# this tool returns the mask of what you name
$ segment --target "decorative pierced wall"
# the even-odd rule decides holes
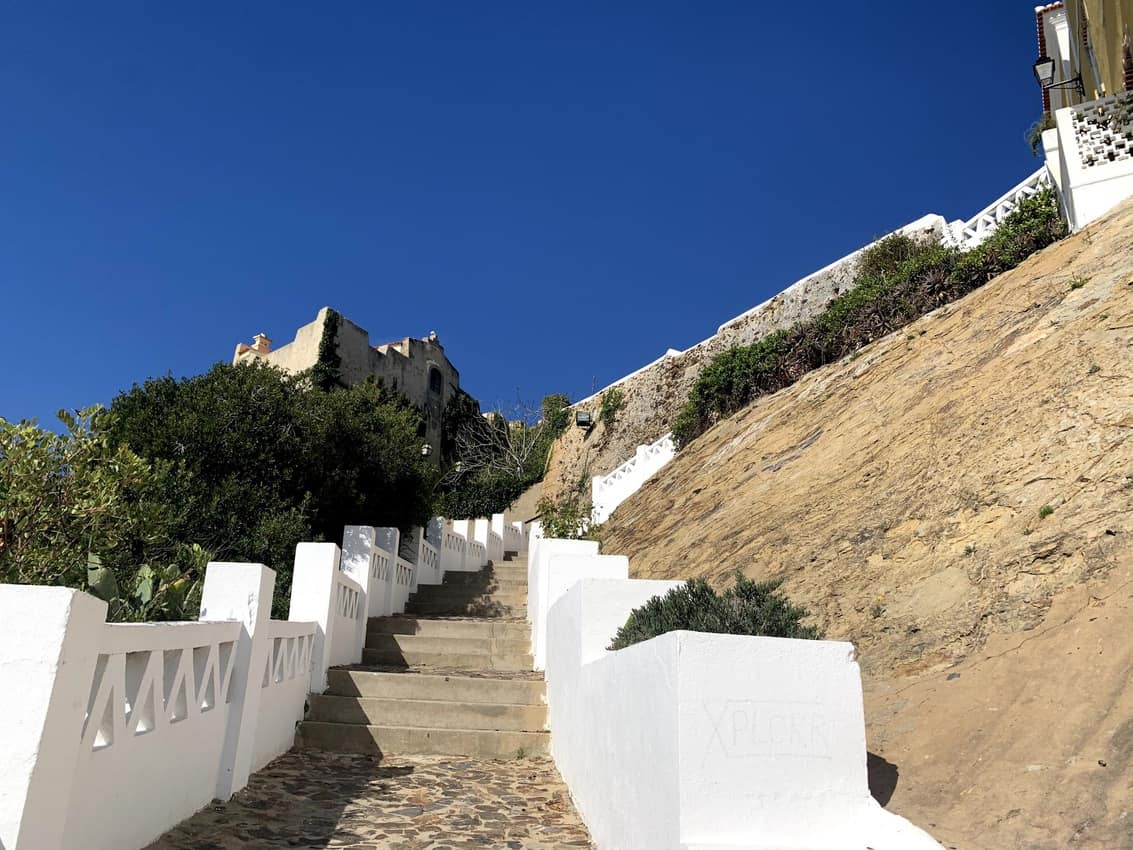
[[[1133,94],[1126,92],[1074,107],[1072,114],[1074,131],[1083,168],[1087,168],[1125,160],[1133,160]]]

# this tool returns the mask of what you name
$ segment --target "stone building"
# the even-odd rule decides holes
[[[263,334],[256,334],[252,345],[237,344],[233,364],[261,360],[291,373],[303,371],[316,365],[329,318],[337,316],[338,320],[334,336],[339,361],[339,375],[344,384],[353,385],[371,377],[381,380],[385,386],[401,393],[424,413],[425,423],[421,436],[423,445],[428,445],[435,460],[439,459],[445,405],[460,389],[458,371],[447,358],[435,332],[422,339],[408,338],[377,346],[371,346],[368,331],[325,306],[318,313],[314,321],[299,328],[292,341],[277,348],[272,348],[272,340]]]

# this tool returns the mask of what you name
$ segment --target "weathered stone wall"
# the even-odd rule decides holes
[[[572,426],[555,444],[542,493],[554,499],[576,487],[589,494],[590,476],[608,474],[632,455],[638,445],[652,443],[670,430],[701,370],[719,353],[737,345],[748,345],[778,329],[783,329],[818,314],[831,300],[852,286],[859,256],[866,246],[797,282],[770,299],[720,326],[715,335],[682,352],[672,350],[657,360],[590,397],[572,405],[577,410],[593,410],[596,420],[603,393],[616,386],[624,392],[625,404],[610,429],[599,423],[588,432]],[[941,216],[928,215],[900,229],[907,234],[940,239],[947,225]]]

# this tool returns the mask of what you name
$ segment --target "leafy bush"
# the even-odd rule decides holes
[[[619,412],[624,408],[625,402],[624,392],[621,388],[615,387],[608,390],[602,395],[599,412],[599,419],[607,428],[613,425]]]
[[[591,506],[579,493],[570,493],[555,501],[545,497],[539,502],[537,507],[544,536],[549,538],[569,539],[598,540],[602,526],[591,523]]]
[[[551,394],[544,397],[542,404],[542,420],[545,424],[552,440],[560,435],[567,429],[571,420],[570,401],[568,396],[564,394]]]
[[[1060,214],[1055,193],[1048,189],[1024,200],[986,241],[966,253],[899,235],[890,236],[863,252],[853,287],[830,302],[822,313],[788,329],[770,334],[751,345],[735,347],[719,354],[703,369],[672,429],[677,446],[682,448],[714,424],[759,397],[791,385],[809,371],[845,357],[936,308],[960,298],[1065,235],[1067,229]]]
[[[792,603],[778,591],[782,581],[753,582],[737,570],[734,587],[718,595],[703,579],[694,579],[662,596],[654,597],[632,611],[625,624],[618,631],[608,649],[613,650],[621,649],[671,631],[680,630],[715,633],[810,639],[821,639],[820,629],[802,623],[808,612]]]
[[[439,506],[440,515],[453,519],[466,519],[487,517],[504,511],[530,486],[525,479],[512,476],[479,473],[464,478],[441,495]]]
[[[112,620],[177,619],[195,615],[207,552],[176,540],[177,516],[167,497],[175,488],[176,470],[167,462],[149,463],[125,446],[113,446],[104,427],[110,420],[96,406],[74,414],[59,412],[68,432],[61,435],[40,428],[30,422],[10,423],[0,418],[0,583],[65,585],[85,590],[109,602],[108,617]]]
[[[165,464],[177,470],[163,498],[173,517],[170,539],[202,545],[219,559],[261,562],[277,570],[276,612],[284,614],[295,547],[300,540],[338,539],[345,524],[407,527],[425,524],[431,513],[436,470],[421,457],[417,429],[419,413],[372,381],[327,393],[317,388],[307,375],[290,376],[266,364],[217,365],[206,374],[178,381],[170,377],[150,380],[116,397],[105,425],[113,447],[128,447],[153,464]]]

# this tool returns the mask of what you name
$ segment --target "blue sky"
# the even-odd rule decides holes
[[[1042,107],[1029,67],[1035,55],[1033,2],[920,4],[868,3],[651,2],[647,3],[10,3],[0,17],[0,416],[53,423],[56,409],[102,402],[147,376],[198,374],[262,330],[281,344],[327,304],[369,330],[374,343],[437,331],[465,386],[488,406],[560,391],[579,398],[662,354],[708,337],[717,325],[877,236],[930,211],[966,219],[1037,167],[1023,137]]]

